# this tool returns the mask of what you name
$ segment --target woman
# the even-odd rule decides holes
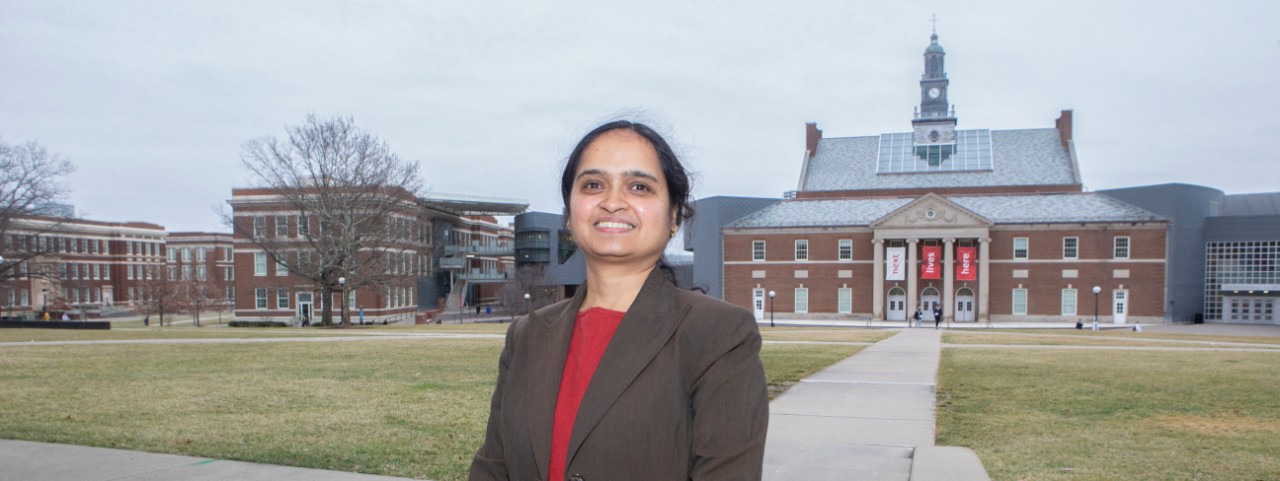
[[[561,183],[568,228],[586,260],[586,282],[571,299],[544,308],[514,322],[508,332],[492,400],[486,440],[473,459],[469,480],[760,480],[768,414],[767,390],[759,354],[760,338],[752,313],[709,297],[676,288],[661,257],[668,241],[691,214],[689,178],[663,137],[642,124],[620,121],[605,124],[589,132],[571,153]]]

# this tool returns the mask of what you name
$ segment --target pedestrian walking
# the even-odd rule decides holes
[[[912,318],[914,323],[914,327],[920,327],[921,320],[922,318],[922,314],[921,309],[917,308],[914,312]]]
[[[149,314],[144,316],[144,327],[149,326]]]

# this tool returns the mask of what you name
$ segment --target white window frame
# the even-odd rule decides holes
[[[266,252],[254,252],[254,276],[267,276],[267,256]]]
[[[277,288],[277,309],[289,309],[289,288]]]
[[[288,237],[289,231],[289,224],[288,220],[289,216],[283,215],[274,216],[275,230],[275,237]]]
[[[276,276],[289,276],[289,269],[287,265],[287,260],[283,261],[276,257],[275,262],[275,272]],[[288,256],[287,252],[285,255]]]
[[[255,288],[255,310],[264,310],[268,308],[268,300],[267,296],[268,294],[266,288]]]
[[[1028,292],[1026,288],[1016,288],[1012,290],[1011,307],[1011,314],[1016,315],[1026,315],[1028,312]],[[1021,305],[1019,305],[1019,300],[1021,300]]]
[[[266,230],[265,217],[263,216],[253,216],[253,238],[258,239],[262,239],[265,235],[265,228]]]
[[[808,288],[795,288],[794,295],[794,313],[807,313],[809,305]]]
[[[838,288],[838,312],[842,314],[850,314],[852,311],[852,288]]]
[[[838,242],[837,260],[850,261],[853,259],[852,252],[853,248],[852,239],[840,239]]]
[[[196,260],[200,262],[205,262],[207,257],[206,249],[203,247],[196,247]]]
[[[1025,260],[1029,259],[1029,237],[1015,237],[1013,240],[1012,258],[1016,260]],[[1021,257],[1019,254],[1020,249],[1021,251]],[[1021,243],[1021,248],[1019,246]]]
[[[1062,258],[1074,260],[1079,258],[1079,237],[1069,236],[1067,237],[1063,237],[1063,243]]]
[[[795,247],[794,252],[796,261],[809,261],[809,244],[807,239],[798,239],[793,242]]]
[[[752,243],[752,261],[757,262],[765,261],[767,257],[767,245],[765,240],[754,240]]]
[[[1129,236],[1117,236],[1113,238],[1113,259],[1129,259],[1131,255],[1131,241]]]
[[[1063,288],[1061,296],[1061,315],[1066,316],[1074,316],[1078,315],[1078,291],[1074,288]]]

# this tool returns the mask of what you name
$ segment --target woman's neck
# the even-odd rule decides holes
[[[652,270],[656,268],[656,264],[650,264],[645,268],[638,268],[634,266],[593,265],[589,263],[587,269],[586,283],[587,291],[580,310],[584,310],[595,307],[599,307],[615,311],[626,312],[637,296]]]

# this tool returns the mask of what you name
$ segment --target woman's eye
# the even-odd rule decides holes
[[[598,190],[602,188],[602,184],[598,181],[591,180],[593,181],[587,181],[582,184],[582,188],[585,190]]]
[[[651,190],[648,185],[640,183],[637,183],[632,185],[632,190],[643,192],[647,192]]]

